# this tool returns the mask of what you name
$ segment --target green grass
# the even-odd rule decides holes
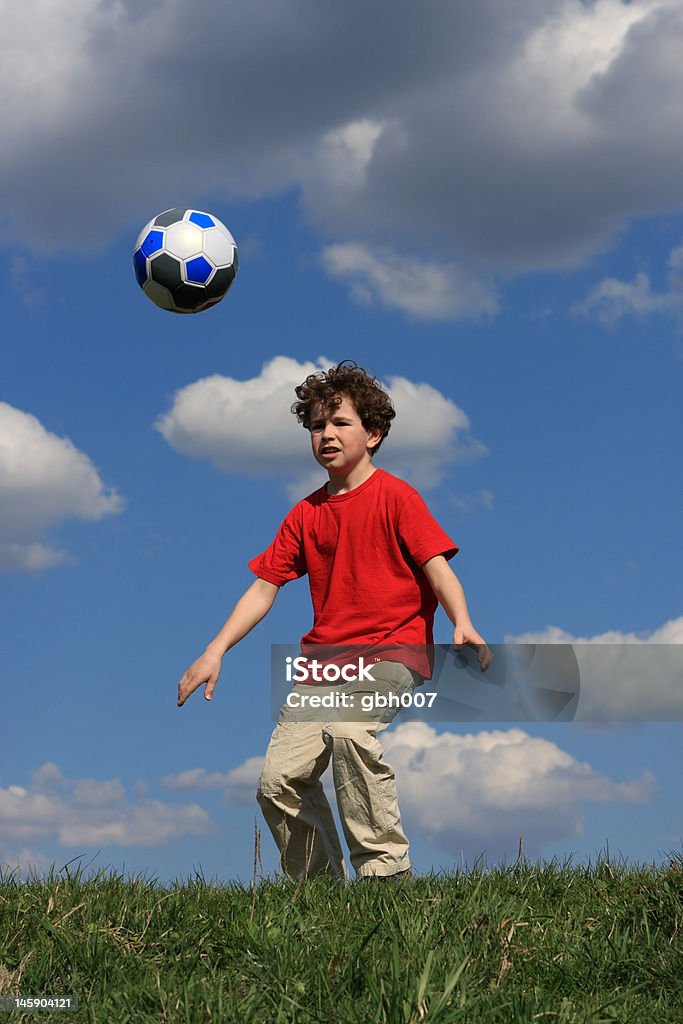
[[[199,878],[164,886],[141,877],[126,879],[112,872],[85,877],[80,868],[22,882],[13,874],[0,876],[0,993],[16,995],[77,994],[81,1006],[75,1013],[13,1012],[1,1016],[9,1021],[50,1020],[144,1024],[148,1022],[253,1022],[311,1024],[421,1024],[538,1022],[542,1024],[670,1024],[683,1021],[682,977],[683,861],[676,853],[666,865],[627,867],[600,860],[586,867],[520,862],[512,867],[424,876],[392,887],[373,881],[344,886],[332,880],[262,880],[254,887],[208,883]]]

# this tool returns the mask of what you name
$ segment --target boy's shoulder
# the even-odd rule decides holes
[[[419,493],[413,486],[403,479],[378,467],[375,474],[379,474],[377,482],[382,492],[387,499],[397,500],[401,503],[411,496]]]

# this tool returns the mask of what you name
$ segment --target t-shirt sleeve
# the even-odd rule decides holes
[[[426,561],[438,555],[442,555],[449,561],[460,549],[445,532],[431,514],[419,493],[415,492],[405,500],[400,510],[398,521],[398,534],[401,542],[418,565],[422,567]]]
[[[296,507],[290,511],[280,527],[273,541],[267,549],[248,563],[250,570],[258,577],[280,587],[289,581],[302,577],[307,571],[301,527],[302,521],[300,512]]]

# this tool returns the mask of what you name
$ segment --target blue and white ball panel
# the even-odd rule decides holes
[[[141,288],[143,288],[148,277],[147,258],[141,248],[135,250],[133,257],[134,270],[137,281]]]
[[[188,283],[192,283],[200,285],[205,285],[213,273],[215,268],[202,254],[190,260],[186,261],[184,268],[185,272],[185,278]]]
[[[164,244],[164,232],[157,229],[148,231],[140,247],[145,256],[150,257],[163,248]]]
[[[143,228],[140,232],[137,238],[134,249],[135,247],[136,251],[141,245],[146,236],[153,226],[155,220],[150,220]]]
[[[202,228],[207,228],[214,227],[216,222],[215,218],[205,213],[197,211],[190,211],[187,219]]]

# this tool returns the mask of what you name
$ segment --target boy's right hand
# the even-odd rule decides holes
[[[206,700],[211,700],[220,672],[222,659],[218,656],[205,651],[187,670],[182,677],[178,685],[178,695],[177,706],[181,707],[190,695],[202,684],[206,683],[204,695]]]

